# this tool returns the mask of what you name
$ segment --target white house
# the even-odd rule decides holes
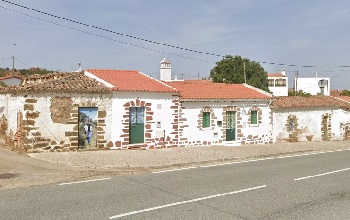
[[[267,74],[268,80],[268,87],[271,92],[274,96],[288,96],[288,78],[284,70],[280,73],[269,73]]]
[[[295,96],[290,97],[282,97],[273,101],[271,107],[273,114],[273,135],[276,142],[281,142],[288,141],[292,142],[301,141],[316,141],[339,140],[346,140],[350,138],[350,103],[332,97],[322,96],[303,97]]]
[[[5,77],[0,77],[0,81],[4,83],[5,85],[9,86],[20,85],[22,81],[23,80],[19,77],[15,76],[3,76]]]
[[[320,94],[322,95],[329,96],[330,94],[330,78],[326,77],[313,77],[309,78],[295,78],[294,83],[295,92],[296,91],[302,91],[306,93],[310,93],[312,95],[316,95]]]
[[[153,148],[157,148],[174,146],[178,146],[179,94],[177,90],[156,79],[150,77],[140,72],[132,70],[105,70],[89,69],[85,71],[85,75],[93,78],[111,88],[113,92],[111,130],[111,140],[114,144],[114,148],[131,148],[136,147]]]
[[[232,84],[216,83],[206,80],[178,81],[168,82],[167,84],[177,89],[180,93],[179,137],[179,146],[200,145],[210,145],[214,144],[225,145],[260,144],[272,143],[272,115],[269,106],[272,96],[271,94],[245,84]]]

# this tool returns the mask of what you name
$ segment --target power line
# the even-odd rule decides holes
[[[21,12],[11,9],[1,6],[0,7],[0,8],[12,11],[29,17],[42,21],[52,24],[62,27],[70,29],[76,31],[93,36],[102,38],[116,42],[123,44],[132,46],[148,50],[164,54],[168,54],[179,57],[189,59],[198,61],[203,62],[209,63],[210,61],[195,58],[181,55],[173,53],[167,52],[162,51],[153,49],[130,43],[128,43],[111,38],[104,36],[96,34],[78,29],[68,26],[60,24],[53,22],[40,18]]]
[[[24,63],[16,58],[14,58],[15,60],[24,65],[31,68],[33,66],[30,66]]]
[[[2,1],[12,5],[43,14],[49,16],[59,19],[60,19],[80,25],[93,28],[96,29],[110,33],[135,39],[155,44],[159,45],[187,51],[200,54],[210,55],[224,58],[226,56],[213,53],[199,51],[182,47],[173,45],[172,44],[162,43],[155,41],[150,40],[127,34],[125,34],[111,30],[92,25],[87,24],[82,22],[73,20],[68,18],[59,16],[42,11],[12,2],[5,0],[0,0]],[[261,61],[254,61],[256,62],[266,64],[282,66],[294,67],[311,68],[316,68],[319,66],[311,65],[306,65],[288,64],[271,62]],[[340,65],[336,67],[349,68],[350,66],[350,65]],[[104,38],[108,38],[100,35],[95,35]],[[87,34],[91,34],[92,33],[86,32]],[[69,28],[72,29],[74,28]],[[80,31],[83,32],[85,31]]]
[[[132,38],[143,41],[151,43],[160,45],[174,48],[191,52],[205,54],[215,56],[222,57],[222,55],[215,54],[213,53],[203,52],[191,49],[181,47],[165,43],[162,43],[138,37],[131,35],[125,34],[107,29],[92,25],[70,19],[64,17],[58,16],[45,12],[32,8],[31,8],[15,3],[6,0],[2,0],[2,1],[25,9],[34,11],[42,14],[71,22],[88,27],[94,28],[100,30],[111,33]]]

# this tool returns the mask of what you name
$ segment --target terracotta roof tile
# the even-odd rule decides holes
[[[179,92],[162,82],[135,70],[105,70],[93,69],[89,69],[85,71],[90,73],[99,78],[109,83],[114,86],[112,89],[118,91],[133,91],[154,92]]]
[[[178,81],[166,82],[169,86],[176,88],[180,93],[180,97],[186,99],[268,99],[272,98],[272,95],[268,93],[253,87],[249,86],[245,84],[236,84],[214,83],[212,81],[206,80],[195,81],[189,80],[191,81]]]
[[[11,79],[12,78],[23,79],[21,77],[17,76],[2,76],[4,77],[0,77],[0,80]]]
[[[336,98],[340,100],[347,101],[345,102],[350,102],[350,97],[348,96],[334,96],[334,98]]]
[[[333,97],[327,96],[315,96],[307,97],[293,96],[289,96],[287,97],[280,97],[273,100],[272,104],[272,108],[295,108],[316,107],[339,107],[347,109],[350,109],[350,104],[348,103]]]
[[[19,91],[24,91],[37,92],[41,91],[66,92],[86,92],[90,93],[101,92],[107,92],[107,93],[111,91],[109,88],[93,79],[84,75],[83,73],[65,73],[61,74],[59,78],[48,80],[46,74],[41,76],[47,80],[40,81],[33,83],[24,84],[17,86],[10,86],[1,88],[0,93],[11,93]]]
[[[268,73],[267,76],[270,77],[287,77],[287,76],[281,73]]]

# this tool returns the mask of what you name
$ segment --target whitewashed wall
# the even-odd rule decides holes
[[[284,87],[274,87],[270,86],[268,87],[271,93],[275,96],[288,96],[288,84]]]
[[[208,102],[192,102],[186,101],[182,103],[183,108],[181,118],[185,118],[187,120],[184,124],[183,132],[181,138],[188,139],[188,143],[195,142],[201,142],[201,144],[225,144],[225,140],[223,132],[226,128],[224,128],[223,116],[224,112],[224,107],[231,106],[236,106],[240,108],[241,122],[242,128],[236,128],[236,144],[247,143],[270,143],[272,132],[272,122],[270,118],[270,109],[267,101],[261,102],[252,102],[248,101],[242,102],[230,102],[220,101],[216,102],[212,101]],[[198,128],[198,116],[204,107],[211,107],[215,115],[214,120],[215,127],[203,128]],[[261,122],[257,125],[250,125],[249,118],[250,114],[248,112],[254,106],[258,107],[261,112]],[[223,122],[222,127],[218,127],[217,121],[221,121]],[[242,133],[244,137],[239,137],[237,133]],[[238,113],[236,117],[238,121]],[[237,131],[241,129],[241,132]]]
[[[288,122],[288,116],[293,115],[297,116],[297,129],[299,130],[298,135],[298,141],[308,141],[306,137],[311,135],[313,136],[312,141],[322,141],[322,116],[329,113],[331,120],[331,140],[344,140],[344,125],[350,123],[350,112],[341,109],[309,108],[300,110],[288,109],[273,110],[273,135],[276,142],[287,140],[292,132],[288,130],[286,125]]]
[[[174,114],[173,116],[175,110],[173,100],[177,100],[177,97],[172,97],[173,93],[167,93],[145,92],[113,92],[113,113],[111,127],[111,139],[113,143],[125,140],[121,136],[126,133],[122,130],[125,129],[124,124],[128,118],[124,118],[126,111],[124,105],[127,103],[133,102],[136,103],[137,98],[140,102],[151,103],[150,109],[153,113],[152,118],[151,128],[146,130],[152,130],[151,134],[152,138],[160,138],[164,136],[163,131],[165,131],[165,136],[170,136],[172,140],[175,138],[175,134],[169,134],[173,132]],[[161,122],[161,128],[157,128],[157,122]]]
[[[330,94],[330,78],[326,77],[315,77],[313,78],[298,78],[294,79],[294,89],[295,87],[297,91],[303,90],[302,91],[306,93],[310,93],[312,95],[316,95],[322,92],[318,84],[319,81],[322,80],[327,80],[327,84],[324,88],[324,95],[329,96]]]
[[[21,79],[20,79],[13,77],[14,78],[9,78],[0,80],[1,81],[5,83],[5,84],[10,86],[17,85],[21,84]]]
[[[8,124],[8,128],[6,132],[8,136],[10,132],[11,131],[15,132],[17,128],[17,113],[20,112],[24,113],[24,106],[25,100],[26,98],[22,96],[12,96],[8,94],[0,94],[0,118],[4,115],[7,120]]]

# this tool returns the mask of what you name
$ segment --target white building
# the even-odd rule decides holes
[[[174,147],[178,146],[178,130],[177,126],[178,122],[179,100],[178,91],[160,81],[150,77],[140,72],[132,70],[107,70],[89,69],[84,72],[89,77],[93,78],[111,88],[113,95],[112,104],[111,137],[111,141],[116,149],[136,148],[151,148]],[[161,62],[166,66],[165,78],[169,80],[172,76],[168,74],[171,70],[170,63],[165,59]]]
[[[5,85],[9,86],[20,85],[22,80],[20,77],[14,76],[3,76],[5,77],[0,77],[0,81],[4,83]]]
[[[295,91],[301,91],[305,93],[309,93],[312,95],[319,95],[317,94],[328,96],[330,95],[330,78],[326,77],[312,77],[310,78],[296,78],[294,81],[294,85]]]
[[[271,93],[275,96],[288,96],[288,78],[284,71],[280,72],[282,73],[270,73],[267,75],[269,84],[268,83],[268,87]]]
[[[274,100],[272,104],[273,120],[273,135],[276,142],[287,142],[310,141],[349,140],[350,136],[350,104],[348,103],[329,96],[315,96],[309,97],[292,96],[288,97],[282,97]]]

